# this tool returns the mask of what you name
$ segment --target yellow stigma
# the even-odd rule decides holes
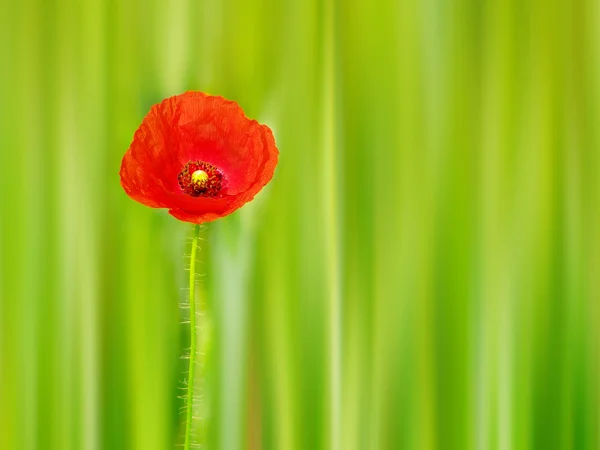
[[[205,171],[201,170],[197,170],[192,173],[191,180],[195,185],[200,186],[200,187],[204,185],[208,179],[208,175]]]

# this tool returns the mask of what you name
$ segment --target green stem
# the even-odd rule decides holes
[[[189,283],[189,306],[190,328],[190,337],[191,343],[190,347],[189,364],[187,388],[187,400],[186,404],[187,412],[184,450],[189,450],[191,443],[193,412],[193,405],[194,385],[196,361],[197,340],[196,317],[195,284],[195,266],[200,226],[195,224],[190,260]]]

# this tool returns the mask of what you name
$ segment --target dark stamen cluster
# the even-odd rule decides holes
[[[221,189],[223,176],[216,167],[208,163],[201,161],[189,161],[179,174],[178,179],[179,185],[184,192],[189,195],[195,197],[203,196],[204,197],[216,197]],[[200,170],[204,171],[208,177],[205,181],[194,180],[193,173]]]

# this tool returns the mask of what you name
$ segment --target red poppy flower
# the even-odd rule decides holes
[[[120,171],[121,185],[131,198],[147,206],[155,208],[168,208],[170,214],[180,220],[195,223],[209,222],[230,214],[252,199],[272,178],[278,159],[278,153],[272,132],[268,127],[246,117],[239,105],[220,96],[212,96],[199,92],[188,92],[168,98],[153,106],[134,136],[133,141],[124,156]]]

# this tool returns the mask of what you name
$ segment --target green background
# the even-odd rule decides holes
[[[274,180],[253,202],[227,218],[204,226],[199,257],[200,346],[202,353],[194,424],[198,442],[208,449],[347,450],[370,449],[600,449],[600,4],[595,0],[461,0],[153,1],[1,0],[0,17],[0,450],[170,449],[181,442],[183,394],[189,333],[185,322],[186,275],[192,226],[130,200],[119,185],[119,165],[135,130],[153,103],[192,88],[236,100],[249,116],[272,126],[281,154]]]

